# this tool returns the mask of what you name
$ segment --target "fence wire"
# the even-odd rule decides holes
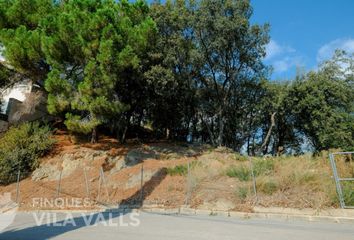
[[[119,168],[90,166],[84,165],[80,166],[73,172],[69,174],[63,170],[53,176],[47,176],[40,179],[33,178],[33,173],[19,169],[8,176],[1,190],[2,192],[7,191],[11,192],[12,200],[25,207],[54,208],[58,207],[44,205],[39,201],[62,199],[87,199],[94,206],[132,206],[136,207],[147,206],[179,207],[184,206],[206,208],[216,210],[228,210],[243,206],[250,206],[261,205],[272,197],[259,191],[258,187],[263,178],[259,176],[259,161],[269,161],[265,159],[254,159],[250,157],[238,163],[244,167],[244,175],[236,177],[230,177],[224,172],[220,172],[217,165],[212,165],[220,161],[208,162],[199,158],[187,157],[169,160],[150,160],[139,162],[131,166],[126,166]],[[347,189],[349,188],[349,194],[353,194],[353,184],[349,185],[344,182],[351,179],[347,176],[334,175],[336,183],[341,185],[339,190],[343,192],[339,197],[342,208],[351,206],[345,202]],[[288,196],[284,194],[283,198],[290,202],[296,200],[293,194]],[[341,168],[338,164],[334,167]],[[343,157],[342,161],[346,161]]]

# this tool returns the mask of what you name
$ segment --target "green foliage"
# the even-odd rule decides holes
[[[10,79],[10,78],[13,74],[13,72],[9,69],[5,67],[2,65],[0,65],[0,88],[2,88],[11,82]]]
[[[257,159],[257,160],[253,162],[253,167],[254,175],[256,176],[265,175],[271,175],[274,169],[274,161],[271,159]],[[226,171],[226,175],[230,177],[234,177],[239,179],[241,181],[249,181],[251,178],[251,172],[250,168],[244,165],[240,165],[238,166],[233,166]]]
[[[167,174],[169,174],[171,176],[179,175],[182,176],[186,176],[188,173],[188,164],[183,164],[185,165],[178,165],[174,167],[171,167],[167,168]],[[196,161],[194,161],[190,163],[190,170],[191,170],[200,163]]]
[[[49,66],[46,62],[44,54],[42,50],[41,35],[41,30],[39,27],[42,21],[51,15],[56,8],[55,2],[48,0],[13,0],[9,1],[0,1],[1,17],[1,21],[0,40],[3,47],[4,45],[4,55],[7,62],[19,72],[31,77],[36,81],[44,79],[49,70]]]
[[[44,25],[43,48],[49,63],[53,66],[45,85],[46,89],[49,93],[48,100],[48,110],[53,114],[67,113],[65,123],[69,130],[82,133],[89,133],[111,116],[117,116],[129,109],[129,103],[123,103],[124,99],[119,96],[119,90],[126,80],[125,72],[129,70],[133,76],[139,69],[141,61],[140,56],[147,46],[149,34],[153,32],[155,27],[154,23],[146,14],[146,5],[140,1],[131,4],[125,1],[118,3],[106,2],[70,1],[62,6],[57,15]],[[116,12],[121,12],[121,15],[116,15]]]
[[[178,165],[172,168],[167,168],[167,173],[168,175],[173,176],[178,175],[183,176],[187,175],[188,171],[188,169],[187,165]]]
[[[123,141],[130,126],[139,127],[149,124],[156,136],[184,140],[188,136],[213,145],[223,145],[239,152],[245,145],[248,155],[267,154],[302,153],[304,143],[310,143],[314,151],[319,151],[331,148],[354,149],[354,68],[354,56],[338,50],[334,57],[321,65],[318,71],[301,74],[292,82],[273,82],[266,79],[270,69],[264,65],[265,47],[269,40],[269,24],[256,24],[251,21],[253,10],[249,0],[208,0],[196,1],[174,0],[163,3],[155,2],[150,5],[141,0],[130,2],[126,0],[95,1],[7,0],[0,2],[0,46],[6,61],[6,66],[11,66],[11,73],[29,78],[43,86],[48,93],[47,106],[49,113],[61,118],[70,131],[92,135],[92,141],[96,140],[96,134],[100,126],[106,127]],[[7,82],[9,71],[2,67],[0,71],[0,86]]]
[[[354,84],[352,75],[348,75],[346,71],[343,72],[342,68],[343,60],[352,67],[354,59],[342,52],[337,52],[333,59],[324,63],[318,72],[311,72],[304,77],[296,81],[289,93],[289,98],[292,98],[292,107],[294,116],[296,120],[296,127],[306,135],[316,151],[325,150],[331,148],[336,148],[351,149],[354,145],[354,115],[352,114],[354,109]],[[346,69],[351,73],[353,70]]]
[[[241,200],[244,201],[247,197],[249,193],[249,191],[247,187],[239,187],[236,192],[237,197]]]
[[[49,127],[46,126],[42,127],[37,123],[26,123],[16,127],[11,127],[0,140],[0,182],[6,184],[15,179],[10,177],[17,174],[18,170],[21,170],[23,177],[38,166],[38,158],[47,153],[51,148],[54,142]]]
[[[153,4],[151,12],[159,31],[156,46],[156,50],[153,55],[159,66],[150,69],[148,77],[158,91],[158,109],[152,108],[152,114],[158,121],[160,126],[174,129],[177,133],[182,131],[186,133],[193,131],[194,137],[200,137],[215,145],[224,145],[231,146],[236,149],[242,146],[242,142],[247,135],[242,128],[239,120],[250,113],[252,107],[245,108],[241,106],[251,106],[250,102],[254,95],[250,93],[252,87],[258,84],[259,76],[263,75],[265,69],[261,61],[265,53],[265,45],[268,41],[268,25],[252,25],[249,20],[252,13],[252,9],[248,1],[215,1],[205,0],[200,2],[180,1],[169,1],[164,4]],[[236,99],[245,99],[242,103],[234,101]],[[193,123],[194,127],[188,127]]]
[[[354,206],[354,189],[353,182],[342,182],[343,190],[343,195],[344,201],[347,206]]]
[[[251,177],[251,173],[249,169],[250,168],[248,168],[244,166],[237,166],[239,167],[234,166],[228,169],[227,168],[226,174],[227,176],[232,177],[238,178],[241,181],[249,181]]]

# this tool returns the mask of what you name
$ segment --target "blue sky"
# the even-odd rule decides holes
[[[308,71],[308,70],[315,69],[319,62],[331,57],[336,48],[340,48],[354,53],[354,0],[250,0],[254,10],[252,21],[254,23],[263,23],[268,22],[271,26],[271,41],[267,47],[267,56],[265,59],[265,63],[273,66],[274,70],[271,78],[277,80],[292,79],[296,74],[296,70],[297,66]]]

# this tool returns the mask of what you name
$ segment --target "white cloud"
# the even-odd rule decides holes
[[[265,61],[273,67],[273,73],[276,74],[287,72],[289,70],[297,66],[301,66],[303,61],[303,58],[297,54],[295,49],[290,46],[280,44],[274,40],[270,40],[270,41],[266,47],[266,54]]]
[[[277,56],[279,56],[284,54],[291,53],[296,52],[294,51],[296,50],[291,47],[283,45],[278,44],[275,40],[270,40],[266,47],[266,55],[265,60],[269,60]]]
[[[330,42],[322,46],[319,50],[317,54],[317,61],[320,62],[324,61],[325,60],[330,59],[333,55],[336,49],[339,49],[344,50],[349,53],[354,53],[354,39],[337,39],[335,40]]]
[[[302,66],[303,59],[301,57],[297,56],[288,56],[272,62],[274,73],[282,73],[287,71],[291,68],[293,67]]]

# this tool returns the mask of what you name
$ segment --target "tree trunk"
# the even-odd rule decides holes
[[[130,110],[130,113],[129,111],[125,117],[125,121],[123,120],[120,125],[124,125],[124,128],[120,136],[120,130],[122,129],[118,130],[117,136],[119,141],[119,142],[123,144],[124,142],[125,144],[126,138],[126,134],[130,126],[132,116],[132,112]]]
[[[256,136],[255,132],[252,136],[252,149],[251,147],[252,152],[252,156],[255,156],[256,154],[255,139],[255,134]]]
[[[95,126],[92,131],[91,139],[91,143],[97,143],[98,137],[97,133],[97,129]]]
[[[271,135],[272,129],[274,128],[275,124],[275,118],[276,112],[274,112],[273,114],[272,112],[271,119],[271,124],[270,128],[269,128],[266,136],[263,143],[262,144],[260,150],[265,154],[268,147],[268,143]]]
[[[220,148],[223,144],[223,140],[224,128],[224,124],[223,113],[222,109],[220,109],[219,114],[219,128],[218,141],[218,145]]]
[[[202,112],[201,117],[202,122],[207,128],[208,134],[211,142],[214,147],[215,145],[215,143],[214,136],[211,129],[210,130],[210,125],[209,127],[208,122],[204,121],[203,113]]]
[[[168,128],[166,128],[165,135],[166,140],[169,140],[170,138],[170,129]]]
[[[128,129],[128,125],[127,124],[124,128],[124,129],[121,136],[119,140],[121,141],[119,142],[123,144],[124,142],[125,144],[126,137],[126,133]]]

